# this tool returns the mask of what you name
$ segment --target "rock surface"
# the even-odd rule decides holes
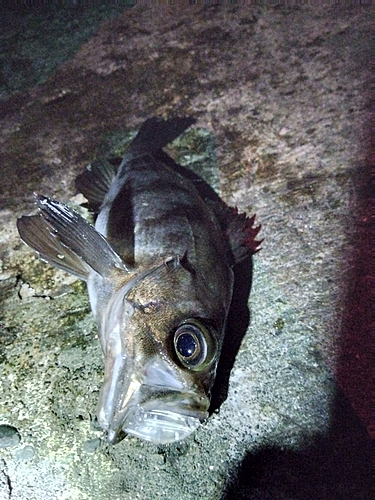
[[[368,212],[369,110],[368,78],[370,25],[369,7],[221,7],[215,6],[163,7],[108,10],[89,8],[20,10],[7,12],[2,21],[2,43],[20,39],[16,55],[8,55],[8,72],[3,71],[0,144],[1,186],[0,209],[0,429],[14,429],[12,445],[0,449],[0,499],[25,500],[210,499],[357,500],[370,498],[368,433],[369,416],[369,216]],[[228,397],[219,410],[190,439],[174,445],[156,446],[130,437],[113,447],[106,446],[93,422],[103,371],[101,353],[84,285],[40,262],[17,238],[16,217],[33,211],[32,191],[76,204],[73,179],[95,157],[104,139],[116,132],[134,130],[150,115],[196,115],[198,127],[208,130],[215,139],[220,190],[228,203],[257,216],[262,225],[263,249],[254,259],[254,276],[250,301],[251,323],[232,370]],[[14,69],[26,55],[36,72],[21,80]],[[41,24],[55,26],[56,36],[43,37]],[[68,40],[85,40],[86,44],[70,46]],[[35,54],[28,50],[32,39],[36,44]],[[52,43],[60,39],[67,47]]]

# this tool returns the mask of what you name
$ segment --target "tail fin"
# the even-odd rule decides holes
[[[133,158],[139,156],[146,154],[151,154],[161,149],[180,135],[189,127],[197,121],[191,117],[176,117],[166,120],[156,117],[152,117],[143,123],[138,133],[130,145],[128,152]]]
[[[145,120],[136,136],[131,143],[118,169],[110,162],[102,158],[98,158],[87,167],[86,171],[79,175],[76,179],[76,187],[88,200],[88,208],[97,213],[99,212],[104,199],[108,192],[117,173],[128,161],[146,154],[150,154],[155,153],[174,140],[196,121],[193,117],[177,117],[166,120],[156,117]]]

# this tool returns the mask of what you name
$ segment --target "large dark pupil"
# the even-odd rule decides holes
[[[197,344],[196,341],[192,335],[188,333],[184,334],[181,334],[178,338],[176,347],[181,356],[188,358],[192,356],[195,352],[197,348]]]

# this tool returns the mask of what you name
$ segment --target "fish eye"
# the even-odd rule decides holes
[[[214,341],[209,331],[206,327],[196,320],[191,319],[181,324],[176,330],[174,334],[174,347],[177,356],[182,365],[186,368],[197,371],[204,369],[212,360],[214,356]]]

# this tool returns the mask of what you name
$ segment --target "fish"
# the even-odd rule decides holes
[[[35,194],[38,214],[19,217],[17,225],[21,239],[39,254],[42,260],[87,282],[90,305],[97,324],[104,361],[104,379],[99,396],[97,419],[109,444],[116,444],[128,435],[158,444],[174,443],[189,436],[208,418],[211,394],[222,349],[227,317],[233,294],[233,267],[259,250],[260,241],[255,240],[261,226],[254,226],[255,216],[250,217],[227,205],[213,189],[197,174],[175,162],[163,149],[196,122],[192,117],[175,117],[167,119],[152,116],[143,123],[118,166],[104,157],[96,159],[76,178],[76,187],[82,193],[95,217],[94,226],[64,203]]]

